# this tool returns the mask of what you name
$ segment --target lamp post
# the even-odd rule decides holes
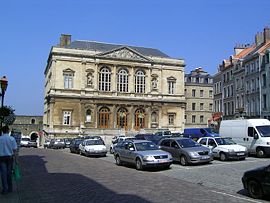
[[[1,97],[1,108],[3,108],[4,104],[4,100],[5,92],[7,88],[8,84],[8,80],[7,80],[6,76],[4,76],[0,79],[1,91],[1,95],[0,93]],[[0,123],[0,130],[2,131],[3,116],[1,114]]]

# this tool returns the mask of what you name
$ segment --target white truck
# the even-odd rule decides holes
[[[270,121],[266,119],[242,119],[238,120],[223,120],[221,123],[219,131],[220,136],[225,137],[231,137],[237,143],[246,147],[247,147],[248,150],[250,154],[255,154],[259,157],[264,157],[270,154]]]

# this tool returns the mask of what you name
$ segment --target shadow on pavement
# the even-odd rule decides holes
[[[103,186],[97,182],[79,174],[69,173],[48,173],[42,156],[21,156],[20,159],[22,178],[18,184],[18,190],[20,202],[30,203],[35,202],[54,202],[61,203],[76,202],[80,203],[95,202],[101,203],[106,202],[136,202],[149,203],[149,201],[143,199],[135,195],[122,194],[118,194],[111,190]]]
[[[246,197],[250,197],[247,190],[243,189],[241,190],[240,190],[236,193],[242,195]],[[270,196],[266,196],[261,200],[270,201]],[[258,200],[259,202],[259,199]]]

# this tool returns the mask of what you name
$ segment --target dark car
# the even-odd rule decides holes
[[[242,182],[244,187],[248,192],[251,197],[254,198],[258,199],[259,198],[263,198],[263,196],[268,195],[270,194],[270,165],[262,167],[261,167],[248,171],[245,172],[242,178]]]
[[[175,137],[176,138],[171,137],[173,138],[169,138],[161,139],[161,140],[158,145],[159,145],[162,150],[169,152],[172,156],[174,161],[179,161],[181,165],[186,166],[184,165],[199,163],[208,163],[212,161],[213,160],[213,156],[212,155],[211,150],[206,147],[202,146],[191,139],[187,138]]]
[[[79,146],[84,140],[85,139],[76,138],[74,139],[72,139],[70,145],[70,151],[71,153],[75,153],[79,154],[80,153]]]
[[[64,138],[65,146],[67,148],[71,147],[70,146],[71,140],[73,139],[69,138]]]
[[[151,141],[156,144],[159,142],[162,137],[162,136],[154,134],[137,134],[136,136],[135,134],[135,139],[138,140],[144,140]]]

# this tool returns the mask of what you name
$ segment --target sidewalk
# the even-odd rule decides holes
[[[4,195],[0,194],[0,203],[19,203],[20,201],[18,189],[17,184],[14,180],[13,183],[13,192],[6,195]]]

